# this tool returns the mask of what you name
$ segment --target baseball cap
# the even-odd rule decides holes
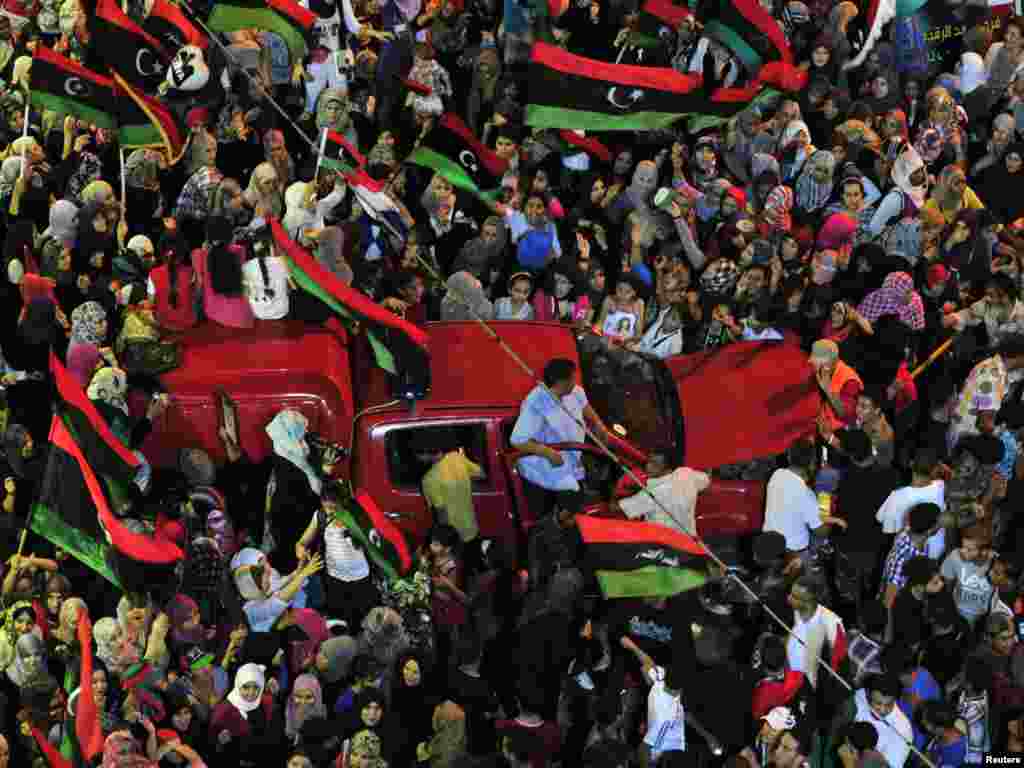
[[[835,342],[825,339],[821,339],[813,343],[809,362],[816,365],[831,363],[839,359],[839,349]]]
[[[783,731],[790,730],[796,726],[796,719],[788,707],[774,707],[763,719],[774,731]]]

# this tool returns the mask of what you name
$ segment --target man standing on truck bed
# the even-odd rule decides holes
[[[585,475],[579,451],[559,451],[549,446],[558,443],[583,443],[587,436],[581,423],[583,419],[606,441],[609,431],[589,403],[586,393],[575,381],[576,362],[563,358],[555,358],[548,362],[543,371],[544,386],[536,385],[521,403],[519,415],[510,439],[512,446],[527,455],[518,460],[517,466],[522,478],[527,502],[542,518],[552,511],[557,499],[561,508],[578,509],[580,505],[581,481]],[[552,393],[561,400],[561,406],[552,397]]]

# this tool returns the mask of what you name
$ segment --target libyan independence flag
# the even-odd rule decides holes
[[[595,573],[602,592],[606,598],[667,597],[702,586],[708,581],[706,565],[708,556],[704,547],[691,537],[667,527],[651,523],[581,516],[576,520],[585,548],[585,558],[588,565]]]
[[[120,7],[117,0],[98,0],[94,13],[89,16],[89,23],[91,32],[90,51],[113,72],[121,76],[124,80],[148,93],[155,93],[164,80],[168,64],[174,51],[168,49],[164,44],[133,21]]]
[[[276,219],[270,220],[274,240],[294,282],[303,290],[319,299],[345,319],[358,321],[365,330],[378,365],[389,373],[429,371],[428,335],[421,328],[399,317],[343,282],[318,262],[313,256],[291,239]]]
[[[338,509],[337,515],[356,538],[365,551],[390,581],[401,577],[408,573],[412,565],[412,555],[404,533],[390,521],[372,498],[366,492],[359,492],[351,499],[351,503]]]
[[[455,186],[473,193],[481,197],[492,197],[500,190],[502,178],[507,170],[507,162],[502,159],[480,142],[460,118],[450,113],[445,113],[407,158],[407,162],[429,168],[439,173]]]
[[[36,47],[31,69],[30,86],[30,102],[39,109],[51,110],[59,114],[72,115],[86,122],[108,130],[116,128],[116,119],[111,111],[111,105],[115,103],[114,84],[112,80],[85,68],[76,62],[40,45]]]
[[[174,164],[183,156],[185,148],[185,131],[173,113],[159,100],[142,92],[139,88],[133,86],[115,72],[113,77],[117,98],[116,107],[118,114],[118,138],[122,147],[132,149],[145,147],[162,149],[167,153],[169,163]]]
[[[669,68],[614,64],[577,56],[547,43],[536,43],[533,48],[529,69],[529,101],[525,123],[535,128],[548,128],[594,130],[650,130],[666,128],[686,116],[709,115],[719,120],[725,120],[740,112],[756,99],[768,98],[771,94],[759,81],[747,88],[722,88],[715,91],[709,100],[702,86],[703,78],[698,74],[683,74]]]
[[[366,158],[342,135],[334,131],[325,128],[321,140],[321,147],[320,160],[323,166],[340,172],[344,174],[351,174],[366,166]]]
[[[222,0],[214,6],[206,25],[215,32],[226,33],[236,32],[245,29],[258,29],[275,33],[280,36],[287,46],[293,63],[300,62],[307,52],[314,25],[318,16],[292,0]]]
[[[641,8],[636,28],[631,43],[645,47],[655,47],[662,44],[665,39],[673,37],[683,20],[693,16],[693,11],[686,5],[680,5],[667,0],[647,0]]]

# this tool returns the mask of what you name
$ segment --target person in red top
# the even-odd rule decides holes
[[[168,231],[168,237],[161,244],[160,252],[162,263],[150,271],[148,293],[154,303],[157,322],[161,328],[174,331],[184,331],[196,325],[198,321],[193,294],[195,279],[193,270],[189,260],[187,247],[183,241],[176,242],[173,238],[177,228],[171,227]]]
[[[765,717],[776,707],[787,707],[800,722],[812,722],[813,718],[814,690],[803,672],[789,669],[785,645],[781,638],[775,635],[768,635],[759,643],[756,654],[762,679],[754,686],[751,708],[753,720],[757,721]]]

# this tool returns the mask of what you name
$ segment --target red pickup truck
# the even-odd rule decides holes
[[[484,537],[509,539],[536,522],[526,507],[515,463],[519,455],[508,443],[522,401],[535,383],[477,323],[429,323],[432,387],[427,397],[412,404],[395,399],[387,374],[372,366],[359,341],[293,322],[263,322],[251,331],[233,331],[208,324],[183,336],[182,367],[162,377],[173,403],[141,448],[154,465],[170,464],[181,446],[200,445],[217,458],[224,454],[216,436],[218,421],[214,390],[222,387],[238,405],[242,445],[255,461],[265,457],[271,448],[263,428],[278,410],[289,406],[305,413],[313,431],[350,449],[350,459],[338,470],[368,502],[418,542],[430,525],[430,515],[418,486],[423,471],[412,452],[413,439],[422,431],[444,429],[484,471],[474,486],[475,506]],[[550,358],[566,357],[579,363],[580,382],[605,423],[622,425],[632,443],[642,448],[667,447],[688,466],[705,470],[781,453],[794,439],[812,432],[819,398],[805,354],[791,343],[738,343],[713,352],[649,362],[624,374],[569,327],[551,323],[501,322],[492,326],[529,367],[539,373]],[[760,529],[763,519],[764,483],[716,480],[698,499],[697,520],[701,535],[743,535]],[[588,471],[585,491],[589,504],[600,504],[618,491],[621,472],[595,445],[579,445]],[[636,457],[622,459],[639,470]]]

